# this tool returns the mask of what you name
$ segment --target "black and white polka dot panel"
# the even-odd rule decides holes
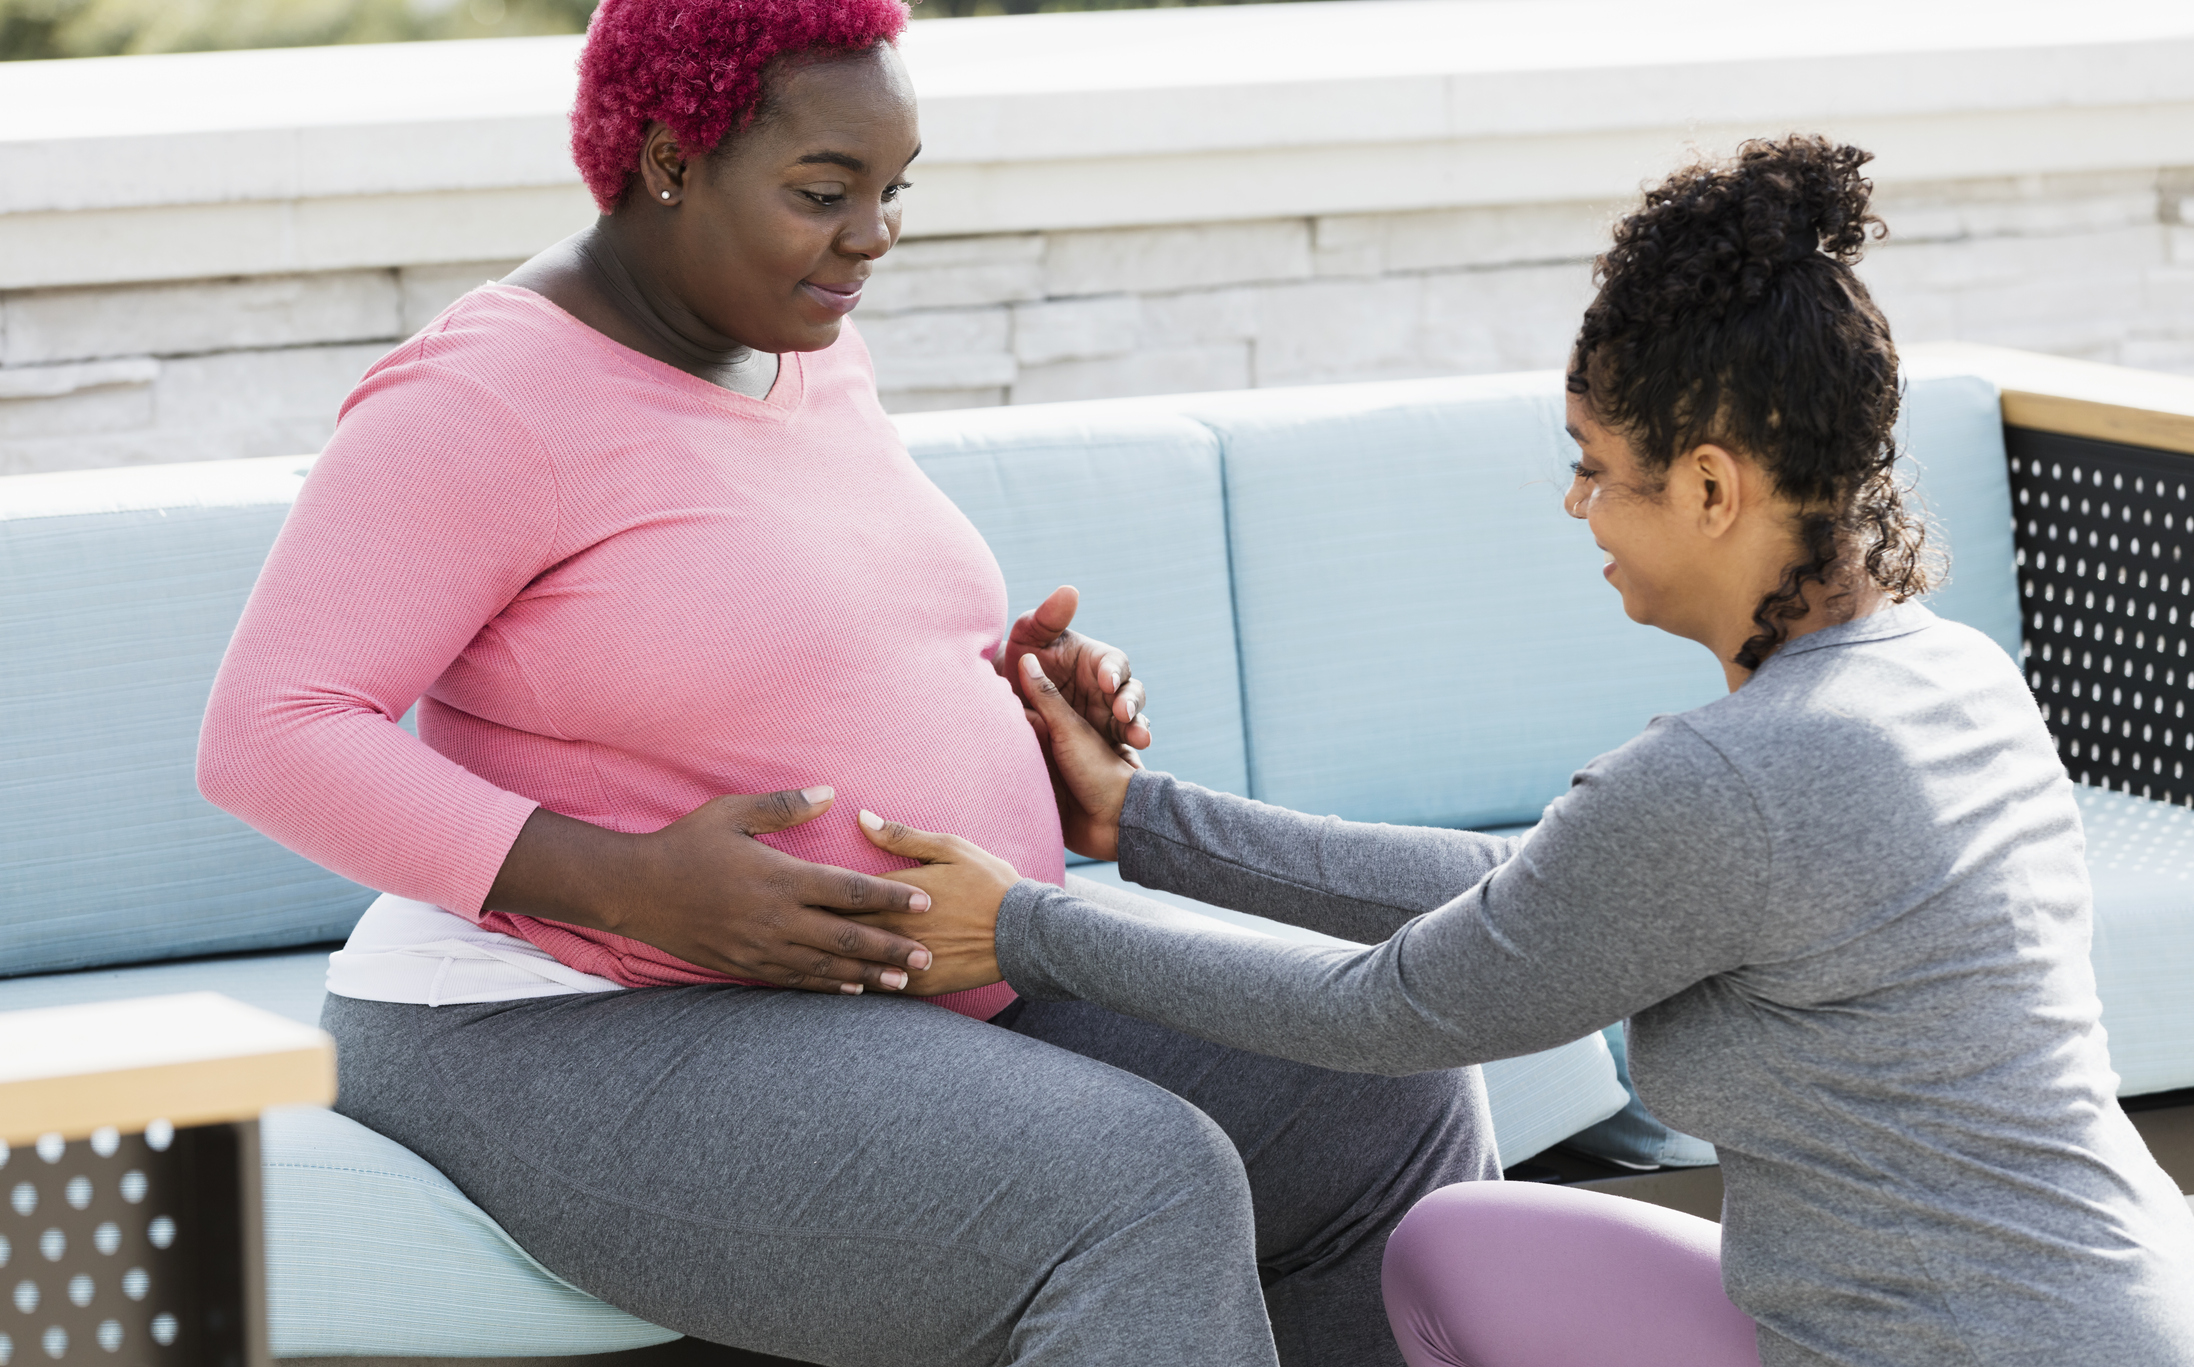
[[[0,1147],[0,1367],[53,1363],[148,1364],[172,1367],[244,1367],[244,1323],[238,1214],[238,1139],[230,1125],[178,1130],[160,1121],[138,1135],[108,1128],[73,1142],[52,1134],[23,1145]]]
[[[2079,782],[2179,804],[2194,795],[2194,522],[2194,459],[2137,448],[2011,429],[2008,433],[2021,606],[2024,622],[2023,668],[2069,773]]]

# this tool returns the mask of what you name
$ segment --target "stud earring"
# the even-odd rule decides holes
[[[660,191],[660,197],[667,202],[671,197],[671,193],[668,189]]]

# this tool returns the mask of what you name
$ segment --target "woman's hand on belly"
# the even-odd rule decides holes
[[[1133,677],[1129,658],[1121,651],[1069,629],[1078,606],[1078,589],[1062,585],[1034,610],[1019,617],[994,663],[1000,676],[1017,688],[1023,659],[1032,654],[1038,658],[1047,676],[1057,681],[1071,707],[1113,745],[1136,750],[1148,748],[1152,740],[1148,719],[1143,713],[1145,686]]]
[[[935,996],[986,986],[1001,980],[995,949],[996,922],[1003,897],[1021,877],[1011,865],[960,837],[912,829],[865,810],[859,814],[860,827],[874,845],[892,854],[921,861],[922,867],[895,872],[886,877],[923,889],[930,901],[929,910],[918,914],[888,912],[857,917],[866,924],[919,937],[934,957],[930,969],[914,972],[908,995]]]
[[[914,972],[909,994],[932,996],[984,986],[1001,980],[995,945],[996,920],[1004,897],[1021,876],[1011,865],[960,837],[911,829],[863,810],[858,821],[871,842],[888,853],[921,861],[922,867],[886,875],[927,892],[930,908],[918,914],[887,912],[857,917],[863,923],[917,937],[935,957],[930,969]],[[1082,850],[1077,834],[1101,857],[1116,857],[1119,817],[1135,766],[1080,716],[1044,672],[1038,657],[1031,653],[1023,659],[1020,679],[1025,696],[1050,737],[1055,781],[1070,847]]]
[[[887,911],[918,922],[930,898],[916,886],[793,858],[753,838],[810,821],[830,809],[832,789],[817,789],[718,798],[657,832],[643,835],[620,834],[539,808],[529,817],[488,895],[486,909],[581,925],[639,940],[704,969],[789,988],[842,993],[905,989],[909,973],[930,967],[932,953],[914,938],[852,919],[847,913]]]
[[[1024,656],[1019,682],[1032,719],[1043,739],[1067,847],[1094,859],[1110,860],[1118,858],[1119,822],[1131,777],[1140,765],[1130,750],[1113,744],[1090,725],[1041,666],[1040,657],[1032,653]]]

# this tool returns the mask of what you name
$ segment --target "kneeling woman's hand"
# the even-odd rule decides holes
[[[927,912],[862,914],[849,918],[920,940],[934,958],[930,968],[911,972],[908,995],[934,996],[987,985],[1001,980],[995,945],[996,920],[1004,897],[1020,878],[1013,866],[960,837],[910,829],[863,810],[858,820],[870,841],[887,852],[920,861],[923,867],[883,875],[929,894]],[[1110,858],[1117,849],[1118,822],[1135,767],[1077,713],[1046,676],[1036,655],[1022,657],[1022,680],[1032,711],[1045,722],[1062,815],[1072,847],[1077,828]]]
[[[1090,858],[1105,860],[1118,859],[1119,822],[1132,776],[1140,766],[1128,748],[1114,745],[1083,718],[1044,671],[1039,657],[1032,653],[1021,657],[1021,682],[1029,713],[1043,739],[1067,847]]]
[[[921,861],[922,867],[883,875],[890,880],[909,884],[928,894],[931,909],[920,913],[870,913],[849,918],[901,934],[920,938],[932,955],[931,967],[911,973],[906,995],[935,996],[989,985],[1001,980],[995,949],[995,928],[1002,899],[1020,878],[1011,865],[962,838],[912,829],[862,810],[858,822],[872,843],[889,853]]]

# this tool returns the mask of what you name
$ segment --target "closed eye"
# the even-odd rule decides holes
[[[1570,467],[1575,477],[1580,479],[1591,480],[1596,477],[1599,471],[1586,465],[1581,461],[1571,463]]]

